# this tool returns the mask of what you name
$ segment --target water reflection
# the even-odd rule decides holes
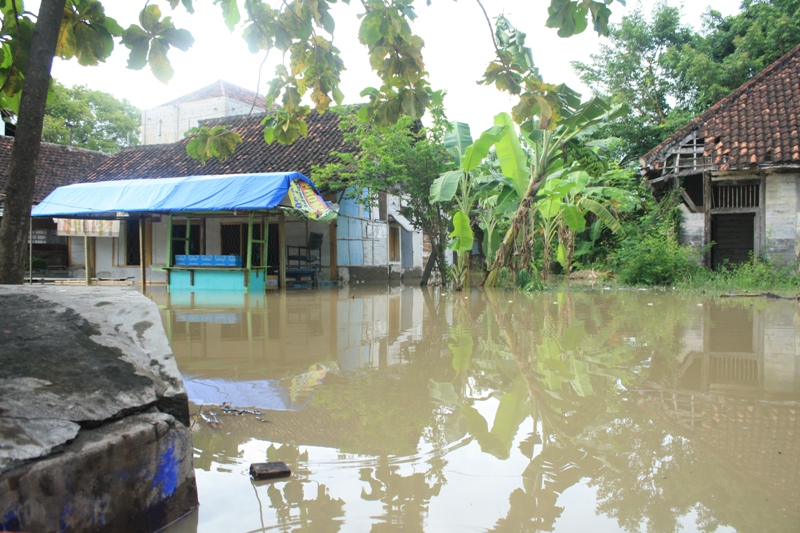
[[[198,403],[263,408],[264,416],[220,416],[218,422],[195,424],[195,459],[201,503],[200,516],[175,527],[203,531],[316,530],[329,531],[542,531],[566,530],[678,531],[798,531],[800,519],[795,503],[800,495],[800,447],[795,436],[800,395],[800,314],[795,303],[703,298],[648,291],[595,291],[538,295],[474,291],[468,295],[409,289],[355,289],[245,297],[238,295],[203,302],[200,295],[154,294],[192,400]],[[246,475],[249,463],[282,459],[294,472],[289,481],[251,483]]]

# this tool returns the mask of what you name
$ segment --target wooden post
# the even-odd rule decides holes
[[[91,285],[91,274],[89,256],[90,258],[89,245],[89,237],[84,235],[84,248],[85,256],[84,260],[85,268],[85,278],[87,286]]]
[[[713,202],[713,192],[710,172],[704,172],[703,177],[704,199],[703,197],[704,209],[704,245],[711,244],[712,234],[711,228],[712,224],[712,216],[711,211],[714,207]],[[712,268],[712,253],[710,249],[707,249],[704,253],[703,261],[706,267]]]
[[[338,281],[338,242],[337,233],[338,223],[337,219],[330,224],[330,257],[329,261],[330,267],[330,281]]]
[[[143,295],[146,291],[146,268],[145,239],[145,231],[146,229],[145,218],[139,218],[139,236],[140,258],[140,274]]]
[[[171,262],[172,258],[172,251],[173,243],[172,245],[173,221],[173,216],[171,212],[168,216],[167,239],[167,248],[166,267],[168,268],[172,266]]]
[[[279,287],[285,289],[286,287],[286,246],[285,223],[285,216],[282,211],[279,216],[279,271]]]

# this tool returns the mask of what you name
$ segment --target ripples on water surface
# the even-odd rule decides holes
[[[800,423],[800,308],[796,302],[755,299],[717,299],[660,292],[611,290],[536,294],[493,292],[448,293],[438,290],[358,288],[269,294],[265,297],[219,294],[150,294],[158,304],[191,400],[203,409],[194,426],[195,464],[201,507],[168,530],[172,532],[339,531],[574,531],[723,532],[800,531]],[[284,461],[294,472],[289,479],[253,483],[247,474],[251,462]],[[219,407],[225,402],[261,413],[224,414]]]

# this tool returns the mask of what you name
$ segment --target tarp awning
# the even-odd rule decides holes
[[[301,181],[307,183],[322,205],[327,205],[310,179],[297,172],[198,176],[155,179],[121,180],[70,185],[57,188],[32,210],[32,216],[43,217],[77,218],[82,217],[115,218],[118,213],[164,213],[222,211],[256,211],[267,210],[277,207],[286,196],[293,181]]]

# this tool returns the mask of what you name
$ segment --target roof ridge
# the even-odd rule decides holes
[[[727,95],[718,101],[683,127],[676,131],[640,158],[641,165],[645,166],[654,160],[657,155],[673,145],[694,129],[699,124],[705,122],[712,116],[748,92],[751,87],[761,82],[775,71],[800,53],[800,43],[793,48]]]

